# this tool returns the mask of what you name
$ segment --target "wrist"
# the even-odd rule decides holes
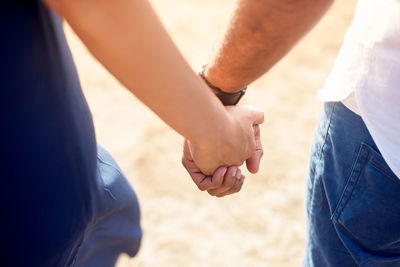
[[[209,79],[206,73],[208,68],[207,69],[207,65],[203,65],[200,71],[199,70],[199,75],[208,86],[220,100],[223,104],[223,105],[228,106],[235,105],[238,103],[245,93],[247,88],[246,87],[239,90],[232,91],[226,91],[217,86],[212,82]]]
[[[230,93],[234,93],[239,91],[245,86],[238,85],[235,81],[235,79],[231,79],[230,74],[227,78],[227,73],[223,69],[213,65],[214,64],[208,64],[205,69],[204,72],[205,77],[213,84],[221,89],[222,91]]]

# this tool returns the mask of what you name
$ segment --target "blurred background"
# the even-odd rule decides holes
[[[258,106],[264,110],[266,119],[262,129],[262,140],[265,152],[259,174],[251,175],[245,170],[246,180],[240,193],[220,199],[199,191],[181,165],[182,138],[167,126],[116,81],[88,52],[66,24],[66,32],[78,69],[83,89],[93,113],[98,141],[113,155],[137,192],[141,204],[144,235],[141,250],[134,259],[122,255],[118,262],[117,267],[140,266],[301,266],[305,241],[304,194],[304,182],[307,171],[309,148],[322,104],[316,99],[316,93],[329,73],[347,28],[351,21],[356,0],[337,0],[327,15],[311,33],[298,44],[294,50],[269,72],[250,86],[241,104]],[[222,0],[152,0],[153,5],[170,34],[192,67],[196,70],[206,62],[216,40],[223,29],[234,1]]]

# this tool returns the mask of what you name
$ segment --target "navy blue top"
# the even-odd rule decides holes
[[[90,112],[82,92],[74,64],[64,35],[60,18],[50,11],[41,1],[13,0],[2,4],[0,11],[0,83],[1,87],[0,106],[0,171],[1,185],[0,198],[2,224],[0,235],[0,266],[59,266],[67,264],[71,260],[68,251],[72,253],[78,246],[84,230],[92,215],[90,187],[95,184],[96,166],[96,141]]]

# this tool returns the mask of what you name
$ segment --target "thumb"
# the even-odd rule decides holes
[[[253,173],[257,173],[259,169],[260,162],[263,155],[263,150],[261,142],[260,131],[260,129],[258,125],[253,125],[254,133],[256,148],[255,152],[253,154],[250,158],[246,160],[246,165],[249,172]]]
[[[184,157],[190,161],[193,161],[193,157],[191,151],[189,142],[186,138],[184,141],[184,146],[183,151]]]

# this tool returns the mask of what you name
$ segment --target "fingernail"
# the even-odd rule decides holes
[[[238,170],[239,169],[235,167],[234,171],[232,173],[232,177],[236,177],[236,174]]]
[[[235,175],[235,177],[239,180],[240,180],[242,175],[241,176],[241,172],[239,168]]]

